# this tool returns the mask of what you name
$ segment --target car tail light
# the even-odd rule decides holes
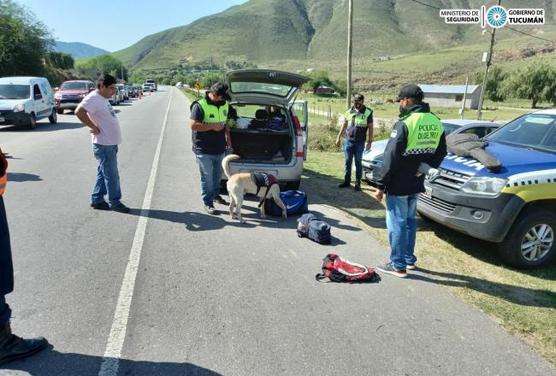
[[[293,120],[295,128],[296,139],[297,139],[296,157],[304,157],[304,149],[303,134],[303,130],[299,121],[298,117],[294,115]]]

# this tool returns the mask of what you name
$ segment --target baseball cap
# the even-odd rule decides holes
[[[423,100],[424,94],[420,87],[418,85],[412,84],[408,84],[410,85],[403,86],[400,91],[396,99],[396,102],[399,102],[401,99],[406,98],[410,98],[414,99],[419,102]]]
[[[227,84],[220,82],[216,82],[218,83],[213,84],[209,92],[213,92],[214,94],[221,95],[223,96],[225,100],[231,100],[231,98],[228,92],[229,88]]]

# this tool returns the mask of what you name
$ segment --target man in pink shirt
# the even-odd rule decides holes
[[[117,161],[118,146],[121,142],[121,132],[118,120],[108,99],[114,96],[116,80],[113,76],[106,74],[97,79],[97,89],[86,96],[78,106],[75,113],[81,122],[90,128],[90,132],[92,136],[92,144],[94,155],[98,162],[96,182],[91,198],[91,207],[100,210],[112,210],[124,213],[129,213],[130,209],[121,202],[121,192]],[[104,196],[108,194],[109,204],[105,201]]]

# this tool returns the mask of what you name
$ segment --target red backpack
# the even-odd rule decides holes
[[[326,278],[333,282],[376,282],[380,281],[380,277],[372,267],[368,267],[348,261],[335,254],[330,253],[324,257],[322,267],[322,273],[316,274],[315,277],[318,282]]]

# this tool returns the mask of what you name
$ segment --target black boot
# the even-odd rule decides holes
[[[342,188],[349,187],[350,185],[350,181],[346,180],[344,180],[344,182],[339,184],[338,187],[338,188]]]
[[[356,182],[354,188],[355,191],[361,191],[361,185],[359,180],[357,181]]]
[[[45,338],[41,337],[30,339],[24,339],[12,334],[10,324],[9,322],[4,325],[0,326],[0,364],[2,364],[18,359],[24,358],[32,355],[44,349],[49,345]]]

